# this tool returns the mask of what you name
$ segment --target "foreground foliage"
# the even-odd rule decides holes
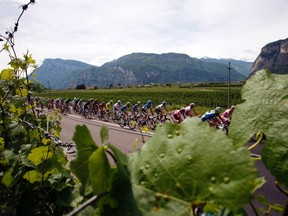
[[[98,146],[93,142],[86,126],[77,126],[74,137],[78,150],[78,157],[71,165],[72,170],[82,182],[82,192],[85,193],[85,189],[91,187],[95,194],[106,192],[105,201],[97,203],[101,215],[108,215],[114,213],[120,215],[192,215],[200,209],[217,215],[218,209],[227,209],[235,213],[239,212],[251,200],[256,181],[262,181],[258,184],[257,188],[264,184],[263,180],[257,180],[254,162],[245,145],[251,136],[261,130],[265,133],[267,140],[263,153],[264,162],[268,169],[276,164],[280,156],[283,160],[281,153],[287,154],[287,147],[285,143],[287,139],[287,117],[283,117],[283,99],[287,101],[287,81],[284,85],[287,76],[273,75],[266,71],[259,72],[248,81],[243,90],[243,97],[246,101],[237,107],[233,120],[229,137],[225,136],[223,132],[216,132],[207,125],[192,119],[185,121],[180,125],[167,124],[157,129],[154,135],[138,152],[126,155],[122,153],[114,146],[108,143],[108,133],[106,128],[102,128],[102,145]],[[281,178],[285,173],[287,156],[281,167],[275,166],[277,180],[285,185],[288,178]],[[261,108],[269,109],[269,103],[274,108],[267,121],[263,122]],[[268,153],[272,159],[270,163],[265,158],[271,144],[275,148],[274,153]],[[107,153],[111,154],[116,166],[109,164],[109,157]],[[257,104],[258,98],[263,98],[266,106],[262,104]],[[274,125],[281,124],[281,130],[275,130]],[[278,206],[272,206],[276,210],[284,210]],[[253,87],[258,86],[256,94]],[[259,111],[253,112],[253,107]],[[283,80],[278,85],[279,79]],[[277,147],[281,150],[279,154]],[[274,94],[278,94],[276,99]],[[273,134],[268,133],[272,130]]]
[[[56,115],[47,116],[41,115],[37,112],[37,105],[31,91],[34,85],[28,78],[28,71],[32,68],[34,68],[36,63],[31,54],[27,53],[21,58],[17,57],[14,41],[14,35],[18,29],[20,19],[23,14],[34,1],[31,0],[28,4],[21,6],[22,11],[12,31],[7,31],[6,36],[0,35],[3,45],[0,52],[7,52],[10,58],[9,66],[1,71],[0,76],[0,184],[0,215],[62,215],[74,209],[71,204],[75,184],[70,172],[66,167],[67,161],[62,148],[56,145],[55,139],[59,138],[60,130],[60,117]]]

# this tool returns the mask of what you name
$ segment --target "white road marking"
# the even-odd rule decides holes
[[[77,115],[69,114],[66,115],[77,118],[81,118],[80,119],[83,117]]]

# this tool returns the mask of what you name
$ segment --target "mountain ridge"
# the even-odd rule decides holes
[[[42,65],[33,72],[34,79],[38,80],[46,87],[45,83],[49,80],[50,84],[49,88],[54,89],[63,89],[72,88],[80,84],[95,87],[104,87],[120,85],[125,86],[132,85],[156,83],[177,83],[206,82],[222,82],[228,80],[227,64],[223,59],[218,62],[214,59],[210,61],[191,57],[186,54],[176,53],[164,53],[160,54],[135,52],[131,54],[125,55],[115,60],[105,63],[99,67],[74,60],[52,59],[45,59]],[[244,80],[246,76],[238,72],[235,66],[231,75],[231,81],[237,81]],[[251,65],[252,63],[242,61],[242,68]],[[241,60],[232,60],[236,62]]]

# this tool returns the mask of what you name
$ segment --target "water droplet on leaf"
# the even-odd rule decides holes
[[[171,134],[167,134],[167,138],[169,139],[173,138],[173,135]]]

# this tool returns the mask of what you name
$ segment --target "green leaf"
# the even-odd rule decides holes
[[[24,176],[22,177],[27,180],[31,183],[33,184],[35,182],[42,182],[42,178],[44,175],[35,170],[31,170],[27,172],[26,172]]]
[[[110,165],[105,152],[104,146],[101,146],[90,156],[89,161],[89,174],[92,187],[95,194],[98,194],[102,192],[107,192],[109,188],[110,184]]]
[[[12,73],[14,73],[12,69],[3,69],[1,72],[1,76],[0,74],[1,80],[12,80],[14,78],[14,74]]]
[[[13,186],[14,180],[12,174],[13,169],[11,167],[4,175],[2,179],[1,178],[1,183],[3,184],[8,188]]]
[[[81,126],[77,124],[76,129],[73,138],[77,148],[77,155],[75,160],[71,161],[71,165],[70,166],[71,170],[77,177],[81,182],[82,184],[81,193],[83,194],[87,185],[90,181],[89,180],[89,159],[92,154],[96,151],[98,147],[93,140],[91,135],[86,125]]]
[[[53,157],[53,152],[49,151],[49,150],[48,146],[39,146],[41,147],[34,148],[28,156],[28,159],[33,162],[36,166],[40,164],[44,161],[49,159],[49,158]]]
[[[234,139],[235,144],[245,145],[251,136],[261,130],[266,136],[265,144],[261,153],[263,161],[266,167],[279,182],[288,186],[288,135],[288,75],[280,75],[272,74],[267,71],[258,71],[254,76],[249,79],[243,87],[242,92],[242,96],[245,102],[237,106],[233,114],[233,120],[230,126],[229,136]]]
[[[257,198],[257,200],[261,203],[266,205],[269,206],[269,202],[268,201],[263,195],[259,194]]]
[[[237,211],[250,201],[256,175],[254,164],[247,149],[243,147],[239,148],[235,148],[231,140],[227,138],[224,133],[218,133],[207,125],[202,123],[197,119],[190,119],[179,125],[171,124],[166,124],[158,128],[153,136],[138,152],[131,155],[129,161],[133,189],[133,193],[140,209],[146,215],[186,215],[190,214],[192,205],[202,204],[206,202],[213,201],[233,211]]]
[[[106,145],[108,142],[108,137],[109,139],[108,132],[108,127],[107,126],[103,126],[102,128],[101,126],[100,136],[102,145]]]
[[[113,169],[111,181],[111,188],[109,192],[109,196],[115,200],[117,200],[117,208],[110,206],[106,205],[102,206],[102,211],[103,215],[129,215],[138,216],[142,215],[137,206],[137,204],[132,192],[132,187],[131,182],[130,173],[127,166],[128,162],[128,156],[122,152],[117,148],[109,143],[109,147],[112,151],[115,158],[116,168]]]
[[[272,205],[271,208],[273,211],[279,212],[283,212],[284,211],[284,207],[283,206],[279,204],[274,204],[276,205]]]
[[[255,187],[253,191],[254,192],[262,187],[266,182],[266,181],[265,177],[258,177],[260,178],[256,178],[255,181]]]
[[[0,137],[0,150],[4,150],[4,147],[5,141],[3,137]]]

